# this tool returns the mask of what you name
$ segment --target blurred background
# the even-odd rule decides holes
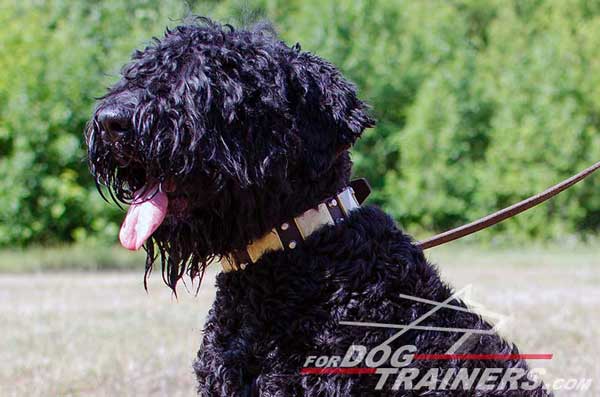
[[[205,15],[238,27],[269,18],[283,40],[334,62],[358,87],[360,96],[370,104],[378,126],[366,132],[353,151],[356,176],[367,177],[375,190],[369,202],[383,207],[416,239],[468,222],[533,194],[600,160],[600,1],[570,0],[421,0],[249,0],[245,1],[115,0],[0,0],[0,323],[0,395],[193,395],[194,385],[191,363],[200,342],[202,324],[214,293],[211,279],[218,270],[214,266],[198,296],[182,291],[176,300],[155,274],[148,294],[142,289],[143,257],[115,246],[122,210],[101,200],[87,171],[82,133],[96,99],[113,83],[132,52],[191,14]],[[513,319],[503,332],[526,353],[555,353],[552,361],[531,364],[546,369],[548,383],[561,378],[594,379],[590,390],[558,390],[557,395],[600,395],[599,305],[600,301],[600,178],[596,175],[542,206],[466,240],[427,253],[456,287],[472,284],[474,299]]]

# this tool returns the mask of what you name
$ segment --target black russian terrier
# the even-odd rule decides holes
[[[198,381],[198,394],[205,396],[545,396],[550,394],[511,344],[500,338],[489,323],[471,312],[449,286],[442,282],[435,267],[383,211],[371,206],[360,207],[357,197],[365,185],[350,186],[351,162],[348,150],[364,130],[375,124],[352,84],[329,62],[280,41],[266,23],[242,31],[203,18],[168,31],[142,51],[136,51],[119,80],[99,102],[86,131],[90,168],[101,193],[104,186],[115,201],[130,205],[119,236],[125,248],[147,250],[146,276],[158,260],[162,266],[163,279],[173,290],[184,274],[201,278],[208,264],[219,259],[225,269],[217,278],[217,296],[206,322],[202,345],[194,366]],[[465,329],[476,331],[465,339]]]

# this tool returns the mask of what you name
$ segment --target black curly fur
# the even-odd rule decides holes
[[[352,321],[409,324],[430,310],[432,306],[402,299],[399,293],[442,302],[452,295],[452,289],[441,281],[436,268],[427,262],[421,250],[412,243],[411,239],[396,228],[392,220],[377,208],[365,207],[355,212],[345,224],[322,229],[310,237],[297,250],[267,253],[257,264],[249,266],[243,271],[220,274],[217,279],[217,296],[205,327],[204,340],[194,367],[199,380],[199,394],[203,396],[406,396],[548,396],[540,386],[531,391],[483,391],[467,390],[427,392],[423,391],[392,391],[393,377],[381,393],[374,390],[378,375],[300,375],[300,369],[309,355],[344,355],[350,345],[357,344],[373,348],[394,334],[398,329],[369,329],[340,325],[340,321]],[[442,354],[463,334],[426,331],[410,331],[392,343],[393,348],[411,344],[417,346],[419,353]],[[491,325],[472,313],[441,309],[420,325],[491,330]],[[429,368],[528,368],[523,360],[495,361],[452,361],[414,361],[410,366],[425,371]],[[467,352],[482,354],[518,354],[517,348],[496,335],[473,336]],[[448,303],[466,307],[460,300],[456,299]]]
[[[365,129],[374,125],[353,85],[343,78],[333,65],[295,46],[290,47],[278,40],[267,24],[241,31],[200,17],[194,22],[166,32],[165,37],[133,55],[133,61],[123,69],[122,78],[100,101],[86,131],[90,168],[100,189],[105,185],[115,201],[128,204],[136,190],[161,182],[167,189],[170,204],[167,218],[147,242],[146,275],[157,260],[161,263],[164,280],[173,289],[187,271],[192,277],[201,275],[212,260],[243,247],[282,221],[299,214],[348,185],[351,165],[348,149]],[[199,381],[198,394],[206,396],[348,396],[373,395],[375,377],[339,375],[300,376],[299,370],[308,354],[343,354],[350,344],[376,345],[394,332],[390,329],[362,329],[338,325],[341,319],[405,324],[425,313],[427,306],[399,299],[399,292],[442,302],[452,294],[450,288],[441,282],[435,267],[427,263],[421,251],[378,209],[366,207],[355,212],[345,224],[319,230],[293,252],[271,252],[243,271],[218,275],[218,294],[205,329],[203,344],[194,367]],[[443,352],[456,340],[457,335],[411,330],[395,343],[417,345],[420,353]],[[490,329],[490,325],[473,314],[441,310],[427,321],[438,326]],[[498,354],[517,351],[496,335],[477,338],[471,352]],[[412,365],[449,367],[527,367],[523,361],[464,362],[456,361],[430,362]],[[546,393],[540,388],[528,393],[457,392],[450,395],[497,395],[542,396]],[[115,107],[124,117],[115,125],[108,125],[98,116]],[[411,391],[386,392],[382,395],[421,395]]]
[[[148,253],[147,270],[151,270],[157,248],[167,284],[173,288],[187,269],[193,276],[202,272],[211,259],[243,247],[281,220],[300,213],[348,183],[350,164],[346,149],[356,140],[364,128],[373,125],[364,105],[356,96],[354,87],[344,79],[333,65],[301,50],[298,45],[290,48],[276,38],[265,24],[247,32],[219,25],[206,19],[199,19],[197,24],[182,26],[166,32],[164,39],[134,54],[132,62],[123,69],[123,77],[100,102],[94,114],[118,102],[131,111],[131,125],[116,142],[104,139],[103,127],[96,115],[87,126],[90,168],[98,184],[108,186],[113,197],[124,204],[131,201],[133,192],[152,180],[176,182],[177,188],[171,200],[183,195],[189,205],[184,213],[172,213],[146,245]]]

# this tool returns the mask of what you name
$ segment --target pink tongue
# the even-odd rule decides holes
[[[167,195],[163,192],[158,190],[158,185],[150,187],[145,187],[137,191],[133,202],[130,206],[120,230],[119,237],[122,246],[130,250],[138,250],[161,224],[166,216],[168,205],[168,200]]]

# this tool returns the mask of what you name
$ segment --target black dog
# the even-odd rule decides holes
[[[491,330],[492,326],[467,310],[420,251],[388,216],[375,207],[358,208],[353,189],[348,189],[351,165],[348,149],[373,121],[355,89],[329,62],[280,42],[266,25],[240,31],[201,18],[168,32],[163,39],[134,54],[121,79],[99,103],[86,133],[91,171],[98,185],[107,186],[114,200],[131,205],[119,236],[124,247],[147,250],[146,275],[157,260],[162,264],[164,280],[172,289],[185,274],[200,278],[209,262],[220,258],[227,271],[217,277],[217,296],[206,325],[203,343],[194,366],[198,379],[198,394],[205,396],[360,396],[364,395],[439,396],[548,396],[541,383],[530,376],[525,362],[516,357],[468,359],[438,356],[417,360],[413,354],[445,354],[464,333],[435,331],[427,327]],[[492,332],[473,335],[459,353],[499,355],[518,354],[517,350]],[[470,373],[487,368],[500,369],[487,388],[459,383],[442,385],[442,374],[463,369]],[[356,326],[344,321],[423,326],[403,333],[392,326]],[[348,351],[346,359],[362,361],[352,368],[362,374],[336,372]],[[382,350],[369,359],[353,344]],[[333,369],[331,373],[314,373],[323,363],[323,355]],[[495,387],[509,370],[514,369],[511,383]],[[391,369],[387,375],[369,373],[371,367]],[[464,309],[460,311],[447,306],[432,311],[432,301]],[[404,346],[409,346],[402,356],[392,356]],[[439,367],[439,378],[426,382]]]

